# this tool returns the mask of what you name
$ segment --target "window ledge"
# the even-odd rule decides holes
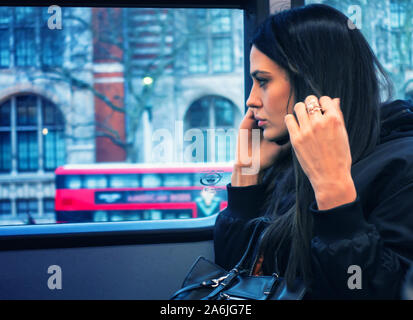
[[[0,250],[44,249],[49,248],[57,248],[80,247],[135,244],[189,242],[212,240],[214,227],[217,214],[212,216],[203,218],[180,219],[145,221],[109,222],[77,223],[42,225],[4,226],[0,227]]]

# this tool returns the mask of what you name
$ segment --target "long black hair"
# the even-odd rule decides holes
[[[359,29],[355,28],[344,14],[330,6],[319,4],[313,4],[280,12],[267,18],[256,31],[251,44],[279,65],[287,73],[295,98],[294,103],[305,100],[308,95],[327,96],[340,99],[340,104],[348,134],[353,165],[373,151],[379,140],[380,132],[380,105],[392,99],[394,86]],[[265,170],[263,182],[267,184],[267,199],[265,204],[266,212],[262,218],[268,222],[260,243],[260,251],[264,256],[263,271],[270,274],[276,271],[286,277],[287,283],[290,288],[297,277],[303,278],[308,287],[311,287],[312,274],[311,269],[311,245],[313,222],[309,207],[315,200],[315,195],[310,182],[297,159],[292,147],[281,152],[273,165]],[[387,101],[381,95],[387,91]]]

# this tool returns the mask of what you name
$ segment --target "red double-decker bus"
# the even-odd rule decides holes
[[[72,222],[94,222],[192,218],[209,216],[218,212],[227,206],[227,199],[226,184],[230,182],[232,163],[186,163],[184,164],[155,165],[141,164],[109,164],[67,165],[59,167],[55,170],[56,178],[56,186],[55,207],[57,223]]]

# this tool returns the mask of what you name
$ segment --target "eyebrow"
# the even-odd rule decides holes
[[[269,72],[264,71],[260,70],[257,70],[251,73],[251,77],[257,78],[256,77],[260,74],[265,75],[269,76],[267,75],[271,75],[271,73]]]

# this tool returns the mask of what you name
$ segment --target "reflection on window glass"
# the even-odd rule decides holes
[[[195,163],[232,162],[235,155],[235,135],[245,110],[244,85],[243,10],[216,8],[149,8],[61,7],[61,15],[53,17],[46,7],[25,7],[1,6],[0,11],[0,84],[3,94],[0,105],[0,201],[9,201],[8,218],[0,221],[0,225],[139,220],[197,218],[199,212],[215,213],[225,205],[226,194],[219,198],[219,204],[213,211],[199,199],[200,187],[190,172]],[[191,169],[179,171],[175,163],[188,165]],[[32,199],[35,194],[37,204],[22,201]],[[178,210],[173,199],[182,199]],[[33,212],[33,220],[21,212]],[[134,166],[144,166],[144,174]],[[106,203],[97,205],[103,198]]]
[[[394,84],[395,90],[394,98],[399,99],[408,99],[413,89],[413,33],[412,29],[413,13],[413,2],[410,0],[387,0],[365,1],[319,0],[306,0],[305,4],[316,3],[321,3],[333,6],[345,14],[351,19],[355,26],[359,28],[368,41],[376,55],[392,79]],[[362,21],[356,21],[358,17]]]

